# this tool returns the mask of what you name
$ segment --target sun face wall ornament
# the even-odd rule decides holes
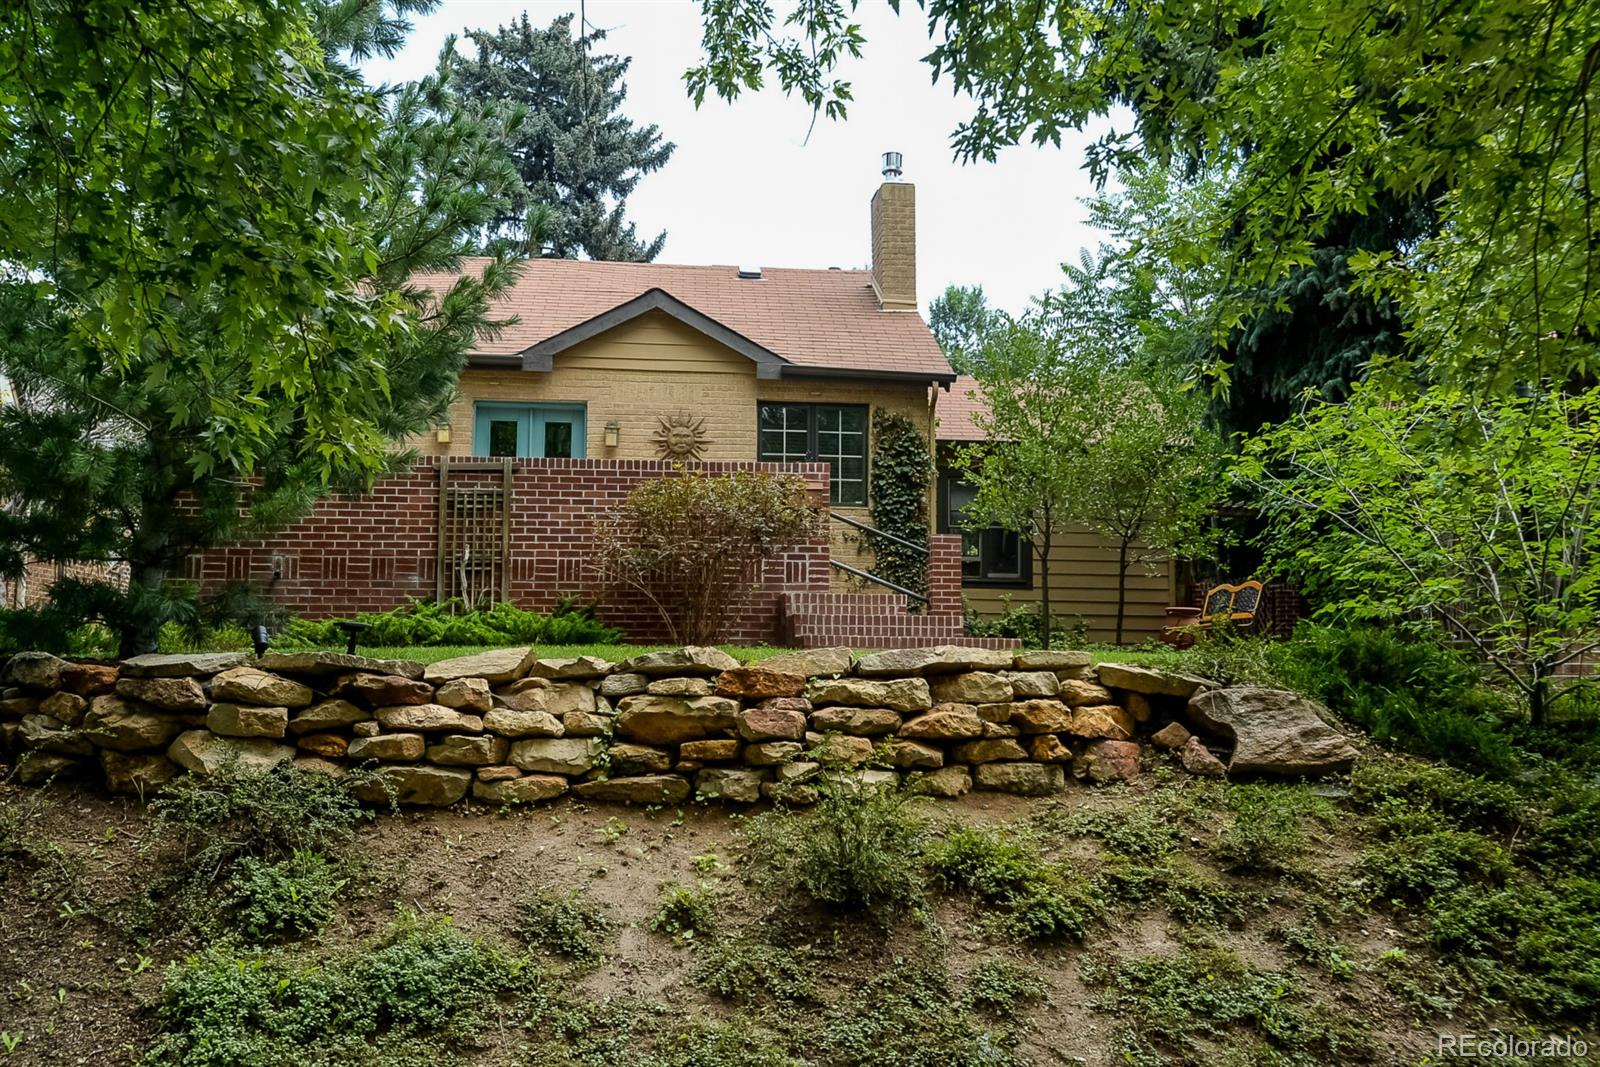
[[[697,418],[687,413],[680,413],[675,415],[658,417],[659,425],[653,435],[660,458],[679,461],[699,461],[709,444],[709,436],[704,427],[705,418]]]

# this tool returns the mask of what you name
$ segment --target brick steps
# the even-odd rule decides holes
[[[783,642],[792,647],[823,647],[842,645],[873,649],[922,647],[943,644],[957,644],[969,647],[1014,648],[1020,643],[1012,638],[973,638],[965,636],[963,616],[947,612],[914,614],[907,609],[904,598],[895,594],[811,593],[785,594],[782,604]]]

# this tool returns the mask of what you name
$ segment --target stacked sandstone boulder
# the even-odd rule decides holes
[[[207,774],[232,761],[254,769],[287,762],[334,775],[361,765],[378,773],[358,790],[370,802],[448,806],[468,796],[492,805],[545,801],[567,793],[594,801],[677,803],[694,796],[745,803],[767,798],[807,802],[824,761],[854,767],[866,783],[908,780],[917,791],[952,798],[975,788],[1033,796],[1060,791],[1070,776],[1100,782],[1133,778],[1140,770],[1143,736],[1198,775],[1247,770],[1319,773],[1347,768],[1355,753],[1315,706],[1277,690],[1219,689],[1201,679],[1117,664],[1092,668],[1086,652],[992,650],[944,646],[854,656],[844,648],[804,650],[745,667],[718,649],[694,647],[644,654],[617,665],[594,657],[538,659],[532,649],[504,649],[428,665],[330,653],[151,655],[109,665],[69,663],[39,652],[15,655],[0,676],[0,745],[15,756],[15,774],[24,784],[77,773],[99,776],[113,792],[147,794],[183,772]]]

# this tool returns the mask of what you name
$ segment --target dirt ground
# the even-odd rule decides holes
[[[617,931],[602,966],[576,980],[593,997],[626,995],[655,1000],[673,1012],[730,1012],[690,981],[694,952],[649,929],[665,883],[692,884],[708,876],[725,881],[731,922],[753,922],[786,905],[768,899],[741,879],[739,831],[747,813],[702,806],[648,810],[566,802],[508,813],[480,809],[382,815],[360,832],[358,846],[369,876],[322,941],[355,943],[379,934],[401,908],[451,917],[455,927],[492,942],[514,946],[515,907],[533,888],[579,889],[615,922]],[[166,857],[147,848],[148,825],[141,805],[65,786],[25,791],[0,786],[0,802],[20,814],[27,838],[59,845],[60,863],[0,859],[0,1039],[0,1065],[136,1064],[159,1028],[155,1009],[165,967],[197,948],[190,934],[173,933],[135,942],[119,916]],[[1310,859],[1311,871],[1293,884],[1249,883],[1256,910],[1241,926],[1212,934],[1257,968],[1289,972],[1325,1007],[1368,1028],[1376,1063],[1419,1064],[1432,1054],[1437,1031],[1482,1023],[1482,1018],[1423,1018],[1392,996],[1366,966],[1392,947],[1422,955],[1418,940],[1394,916],[1371,912],[1336,931],[1356,965],[1350,977],[1337,979],[1290,957],[1271,932],[1278,921],[1294,914],[1306,887],[1340,877],[1354,845],[1335,828]],[[1096,994],[1079,975],[1085,952],[1107,950],[1124,957],[1174,953],[1194,932],[1162,911],[1113,907],[1083,945],[1020,946],[988,937],[969,898],[939,894],[933,907],[954,974],[963,974],[987,957],[1020,961],[1046,981],[1050,997],[1027,1016],[1020,1052],[1036,1063],[1106,1065],[1120,1062],[1112,1038],[1120,1020],[1091,1006]],[[1019,824],[1046,812],[1121,808],[1148,801],[1149,788],[1073,788],[1063,796],[1037,801],[986,793],[926,804],[935,820]],[[873,974],[895,955],[899,934],[886,935],[864,924],[846,931],[853,950],[836,979]],[[487,1067],[503,1063],[492,1038],[473,1060]],[[1062,855],[1095,853],[1095,841],[1079,838]]]

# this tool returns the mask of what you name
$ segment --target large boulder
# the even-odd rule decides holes
[[[1002,671],[999,675],[1011,684],[1013,696],[1019,699],[1034,698],[1052,698],[1058,695],[1061,685],[1060,680],[1054,672],[1046,671]]]
[[[1070,730],[1074,718],[1073,711],[1068,705],[1058,700],[1046,699],[1035,699],[1014,703],[1009,721],[1024,733],[1057,733]]]
[[[856,664],[856,673],[868,677],[950,673],[979,670],[988,671],[1007,669],[1015,665],[1011,651],[973,648],[949,645],[924,648],[887,650],[863,656]]]
[[[619,704],[615,731],[623,737],[653,745],[667,745],[728,735],[737,728],[738,701],[719,697],[684,698],[647,695],[625,697]]]
[[[77,726],[81,723],[90,701],[82,696],[65,690],[52,693],[38,702],[36,709],[38,713],[52,717],[68,726]]]
[[[79,663],[68,663],[61,670],[61,688],[71,693],[87,697],[111,692],[120,674],[118,666],[111,664]]]
[[[552,738],[518,741],[510,746],[509,763],[527,771],[553,774],[578,775],[591,770],[606,747],[602,741],[589,738]]]
[[[289,710],[285,707],[264,707],[224,702],[220,702],[212,705],[206,716],[205,725],[215,734],[231,737],[281,738],[285,736],[289,720]]]
[[[1234,749],[1226,769],[1231,776],[1243,773],[1302,776],[1342,773],[1350,769],[1358,753],[1342,733],[1330,725],[1331,713],[1323,706],[1293,692],[1263,688],[1245,687],[1209,690],[1190,699],[1188,706],[1189,719],[1203,730],[1234,741]]]
[[[373,708],[396,705],[418,705],[433,702],[434,686],[426,682],[397,675],[362,673],[345,674],[339,678],[334,688],[334,693]]]
[[[149,707],[116,695],[107,694],[94,698],[83,720],[83,736],[100,748],[123,752],[163,748],[183,729],[182,724],[170,717],[154,713]]]
[[[481,714],[488,712],[493,705],[489,684],[484,678],[459,678],[439,685],[433,701],[443,706],[463,711]]]
[[[665,804],[682,802],[689,797],[690,785],[686,779],[676,775],[665,774],[611,778],[579,783],[573,786],[573,793],[585,800],[608,802]]]
[[[1060,672],[1071,671],[1089,667],[1092,662],[1091,654],[1084,651],[1062,650],[1028,650],[1016,652],[1013,657],[1014,665],[1018,670]]]
[[[242,653],[232,652],[221,653],[149,654],[137,656],[124,660],[121,665],[121,674],[125,677],[201,677],[214,675],[241,665],[246,658]]]
[[[345,700],[337,699],[318,703],[296,714],[288,725],[289,732],[296,734],[305,734],[343,728],[372,719],[372,713]]]
[[[577,657],[538,659],[530,667],[529,674],[534,677],[563,680],[590,680],[608,675],[616,667],[613,662],[594,656],[584,655]]]
[[[219,737],[206,730],[197,729],[178,734],[167,750],[167,756],[190,772],[211,775],[230,763],[236,763],[240,770],[259,773],[295,757],[296,751],[293,747],[265,739],[243,739]]]
[[[938,677],[930,683],[931,697],[937,703],[949,702],[977,704],[1010,701],[1014,692],[1012,683],[1002,675],[991,672],[974,671]]]
[[[1200,690],[1214,687],[1215,683],[1199,677],[1145,667],[1116,663],[1101,663],[1097,669],[1097,675],[1101,685],[1150,696],[1160,696],[1187,699]]]
[[[548,711],[538,709],[528,710],[503,707],[490,710],[482,719],[484,728],[492,733],[510,738],[540,737],[557,738],[567,734],[563,721]]]
[[[94,751],[94,746],[80,730],[67,727],[57,719],[39,714],[24,715],[18,725],[17,740],[21,748],[68,757],[90,756]]]
[[[422,759],[427,747],[423,735],[415,733],[395,733],[353,738],[349,743],[346,751],[349,758],[357,760],[373,759],[385,761],[408,762]]]
[[[559,776],[532,774],[515,778],[485,779],[481,777],[473,784],[472,791],[474,798],[488,803],[507,804],[532,803],[556,798],[565,793],[569,787],[567,779]]]
[[[649,676],[680,675],[714,675],[739,666],[739,662],[730,655],[715,647],[697,646],[687,646],[682,648],[646,653],[632,658],[622,665],[623,672],[643,674]]]
[[[826,648],[804,649],[778,655],[761,661],[760,666],[768,670],[808,678],[844,675],[850,671],[852,658],[849,647],[836,646]]]
[[[625,776],[664,772],[671,768],[673,761],[672,753],[652,746],[624,742],[611,745],[609,749],[610,766],[612,773]]]
[[[645,693],[649,683],[649,678],[643,674],[635,673],[614,673],[601,680],[598,691],[600,696],[608,698],[616,698]]]
[[[313,677],[326,677],[358,672],[398,676],[409,679],[420,679],[425,669],[422,663],[407,660],[379,659],[350,654],[324,651],[270,653],[256,660],[255,664],[261,670]]]
[[[100,752],[100,760],[107,790],[116,794],[143,796],[151,794],[181,773],[181,768],[163,753],[142,753],[130,754],[108,750]]]
[[[804,737],[807,727],[806,713],[796,710],[757,707],[740,711],[737,715],[737,728],[740,736],[747,741],[799,741]]]
[[[527,679],[513,690],[494,699],[496,705],[521,710],[540,710],[559,717],[571,711],[594,712],[597,707],[595,691],[586,684],[554,682],[543,679]]]
[[[717,676],[716,691],[718,695],[749,700],[759,700],[777,697],[792,697],[801,695],[806,689],[806,679],[803,675],[779,671],[763,666],[749,666],[730,669]]]
[[[38,690],[52,690],[60,688],[65,662],[57,657],[46,652],[24,651],[12,656],[5,668],[4,679],[7,684]]]
[[[488,735],[448,735],[426,749],[426,758],[429,762],[440,765],[467,767],[489,766],[502,763],[507,757],[508,743],[504,738]]]
[[[526,675],[534,662],[536,652],[530,647],[491,650],[464,657],[443,660],[427,665],[423,674],[423,679],[436,685],[460,678],[474,677],[483,678],[492,685],[511,682]]]
[[[980,764],[974,768],[974,781],[977,789],[1031,796],[1048,795],[1062,791],[1065,784],[1065,773],[1060,765],[1029,762],[997,762]]]
[[[1134,737],[1134,723],[1132,717],[1126,710],[1115,704],[1075,707],[1069,732],[1080,737],[1128,741]]]
[[[833,731],[860,736],[877,736],[897,732],[903,719],[899,713],[887,708],[866,708],[835,706],[815,710],[811,716],[811,725],[814,730],[821,732]]]
[[[944,754],[940,748],[910,739],[897,738],[888,743],[886,754],[886,761],[895,768],[921,770],[936,770],[944,766]]]
[[[485,729],[483,717],[435,704],[405,705],[378,708],[374,714],[382,727],[389,730],[427,732],[480,733]]]
[[[365,782],[356,788],[355,795],[365,803],[387,804],[392,796],[398,804],[441,807],[453,804],[464,798],[473,779],[471,771],[427,765],[381,766],[377,772],[377,781]]]
[[[983,737],[985,722],[971,705],[959,704],[941,704],[924,714],[907,720],[900,726],[898,737],[914,739],[935,740],[956,740],[977,739]]]
[[[213,701],[258,705],[266,707],[298,708],[310,705],[315,697],[310,688],[298,682],[248,666],[230,668],[214,677],[209,684]]]
[[[903,713],[927,709],[933,705],[930,688],[925,679],[913,677],[882,680],[858,678],[816,679],[808,685],[806,696],[816,706],[838,704],[865,707],[886,708]]]
[[[946,798],[956,798],[971,791],[973,784],[969,769],[964,765],[951,765],[910,779],[910,791],[916,794]]]
[[[715,798],[738,803],[754,803],[761,798],[761,785],[767,779],[762,771],[719,767],[704,769],[698,772],[695,781],[697,791],[706,798]]]
[[[1132,780],[1140,774],[1140,747],[1136,742],[1105,739],[1091,742],[1087,745],[1083,754],[1075,763],[1074,772],[1096,783]]]
[[[198,681],[190,677],[153,677],[149,678],[122,678],[116,683],[115,692],[120,696],[173,712],[186,713],[205,712],[208,702],[205,691]]]

